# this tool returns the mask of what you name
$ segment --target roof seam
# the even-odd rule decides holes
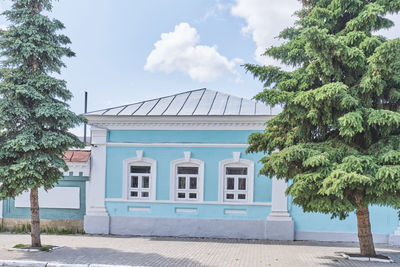
[[[243,98],[241,98],[239,109],[238,115],[242,114],[241,113],[241,110],[242,106]]]
[[[206,89],[204,89],[202,94],[194,110],[193,109],[192,116],[194,114],[198,107],[206,91]]]
[[[215,95],[211,104],[211,105],[209,110],[207,114],[208,116],[212,108],[215,101],[216,97],[218,93],[219,92],[215,92]]]
[[[111,110],[113,108],[109,108],[105,110],[101,115],[103,115],[107,112]]]
[[[177,115],[178,115],[185,105],[188,99],[192,93],[194,91],[191,91],[186,98],[182,106],[176,114]]]
[[[126,105],[115,115],[118,115],[130,105]]]
[[[141,103],[137,109],[133,112],[132,112],[131,116],[132,115],[138,111],[143,105],[145,102],[144,100],[142,103],[141,101]],[[140,103],[140,102],[139,101],[139,103]]]
[[[223,115],[225,115],[226,109],[230,98],[229,94],[228,96],[225,104],[224,110],[222,114]]]
[[[161,115],[165,115],[164,114],[168,109],[174,100],[175,100],[176,96],[177,95],[173,96],[172,100],[170,102],[166,108],[161,114]]]
[[[159,98],[158,100],[154,105],[146,114],[147,115],[153,110],[160,101],[160,100],[164,98]]]

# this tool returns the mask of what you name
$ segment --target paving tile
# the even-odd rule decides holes
[[[0,238],[0,260],[27,261],[37,261],[53,263],[55,267],[63,264],[90,264],[111,265],[148,266],[248,266],[254,267],[263,266],[298,266],[302,267],[323,266],[331,267],[340,266],[364,267],[375,266],[393,267],[400,266],[400,248],[383,245],[376,245],[377,253],[389,256],[396,262],[392,264],[372,262],[356,262],[345,259],[339,254],[343,252],[356,254],[359,250],[356,243],[309,242],[299,241],[294,242],[250,240],[185,238],[106,236],[84,235],[42,235],[42,243],[51,245],[64,246],[63,248],[49,252],[33,252],[9,251],[8,249],[19,243],[30,243],[30,235],[1,233]]]

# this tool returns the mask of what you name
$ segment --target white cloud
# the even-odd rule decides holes
[[[389,14],[391,15],[387,15],[386,17],[394,22],[394,27],[388,29],[384,29],[379,31],[373,34],[375,34],[382,35],[390,39],[399,38],[400,36],[400,15],[398,14]]]
[[[148,57],[144,69],[150,71],[162,71],[168,73],[179,71],[189,75],[194,80],[202,82],[208,82],[213,81],[223,76],[228,75],[235,76],[237,81],[240,77],[235,69],[236,64],[242,61],[235,59],[229,60],[217,52],[217,46],[197,45],[201,39],[196,30],[187,23],[181,23],[176,25],[173,32],[165,33],[161,34],[161,39],[154,44],[154,48]]]
[[[279,45],[281,42],[276,38],[282,30],[294,24],[295,18],[292,16],[295,11],[301,9],[301,4],[296,0],[236,0],[235,4],[231,9],[231,14],[245,19],[247,25],[242,28],[242,34],[251,34],[253,40],[256,44],[255,59],[259,63],[268,65],[272,64],[276,65],[278,62],[269,57],[261,56],[268,47]]]
[[[269,65],[277,65],[282,66],[281,63],[267,56],[261,56],[261,54],[265,52],[266,48],[279,45],[282,41],[276,38],[283,29],[294,24],[296,18],[292,14],[301,8],[300,2],[295,0],[236,0],[236,2],[231,8],[231,14],[235,16],[243,18],[246,22],[246,26],[242,28],[242,34],[251,34],[253,40],[256,44],[255,59],[258,63]],[[400,27],[400,15],[396,14],[386,16],[395,22],[395,27],[388,30],[382,30],[377,33],[390,38],[394,38],[399,37]]]

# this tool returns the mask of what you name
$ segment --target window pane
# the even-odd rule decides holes
[[[143,176],[142,179],[142,188],[149,188],[149,176]]]
[[[185,189],[186,187],[186,181],[185,177],[178,177],[178,189]]]
[[[190,177],[190,189],[197,189],[197,178],[195,177]]]
[[[137,197],[138,196],[138,192],[136,191],[131,191],[130,194],[131,197]]]
[[[234,190],[234,178],[227,178],[227,182],[226,189],[229,190]]]
[[[149,166],[132,166],[130,167],[131,173],[150,173],[151,171],[151,167]]]
[[[226,199],[234,199],[234,194],[226,194]]]
[[[131,179],[131,188],[138,188],[138,176],[132,176]]]
[[[189,193],[189,198],[192,199],[196,199],[197,198],[197,194],[195,193]]]
[[[231,175],[247,175],[247,168],[245,167],[227,167],[226,170],[226,174]]]
[[[178,167],[178,174],[198,174],[198,167]]]
[[[142,192],[141,195],[141,197],[149,197],[149,192]]]
[[[246,194],[238,194],[238,199],[246,199]]]
[[[185,193],[178,193],[178,198],[185,198]]]
[[[239,178],[238,181],[238,190],[246,190],[246,178]]]

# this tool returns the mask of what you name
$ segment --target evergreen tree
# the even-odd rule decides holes
[[[365,256],[376,256],[371,231],[368,206],[372,204],[400,208],[400,42],[398,38],[392,40],[376,35],[375,31],[393,26],[393,22],[384,17],[389,13],[397,13],[400,8],[400,0],[303,0],[301,9],[295,14],[298,18],[295,26],[283,30],[278,36],[285,41],[281,46],[268,48],[264,53],[293,68],[290,72],[279,67],[248,64],[244,67],[263,83],[265,89],[254,98],[271,105],[283,104],[283,112],[267,122],[265,133],[257,133],[250,136],[248,152],[264,152],[269,154],[262,158],[263,167],[260,173],[291,181],[286,193],[293,197],[293,203],[302,207],[305,212],[320,212],[344,219],[352,212],[356,211],[361,254]]]
[[[11,24],[7,30],[0,31],[0,53],[2,60],[0,72],[0,199],[17,196],[25,190],[30,189],[31,213],[31,227],[32,247],[41,247],[38,193],[38,188],[42,187],[49,190],[63,175],[62,170],[67,171],[67,167],[61,156],[71,147],[80,147],[84,145],[77,137],[67,131],[86,119],[71,112],[66,101],[70,100],[72,96],[66,87],[66,82],[50,75],[54,73],[60,73],[60,69],[65,66],[61,58],[65,56],[70,57],[75,55],[67,46],[70,42],[69,37],[55,33],[65,27],[61,22],[42,14],[46,11],[51,11],[52,6],[50,0],[14,0],[11,9],[2,13]]]

